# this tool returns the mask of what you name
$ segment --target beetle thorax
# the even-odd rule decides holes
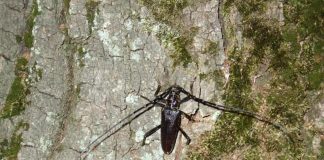
[[[179,107],[180,97],[180,93],[176,90],[171,90],[171,91],[168,96],[167,99],[168,104],[167,104],[170,108],[174,109],[178,109]]]

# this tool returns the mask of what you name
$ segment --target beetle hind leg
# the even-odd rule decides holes
[[[159,125],[155,127],[149,131],[145,133],[142,143],[142,146],[146,144],[145,143],[146,138],[150,136],[154,133],[159,129],[161,128],[161,125]]]
[[[186,145],[189,145],[191,141],[191,139],[184,130],[180,127],[179,128],[180,132],[182,133],[187,140]]]

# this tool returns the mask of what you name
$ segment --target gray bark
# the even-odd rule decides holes
[[[84,150],[88,144],[121,119],[148,102],[140,97],[141,94],[152,99],[159,83],[164,89],[173,84],[177,84],[188,90],[193,83],[193,94],[207,100],[213,100],[219,103],[223,85],[219,86],[215,81],[208,79],[201,79],[200,75],[219,70],[226,74],[228,69],[224,64],[225,58],[220,24],[217,17],[218,11],[217,1],[207,1],[188,6],[181,11],[181,26],[185,26],[184,30],[156,21],[148,8],[135,0],[100,1],[94,12],[95,16],[93,26],[89,25],[87,14],[86,1],[71,0],[67,9],[62,0],[36,1],[39,12],[35,19],[32,33],[34,37],[33,44],[28,53],[28,66],[42,71],[40,78],[31,70],[28,77],[35,80],[28,83],[30,92],[27,96],[29,103],[22,114],[0,121],[1,138],[9,138],[18,122],[22,120],[30,125],[28,130],[21,131],[23,140],[17,159],[78,159],[80,154],[74,150]],[[169,156],[164,155],[160,145],[160,138],[158,132],[148,139],[145,146],[140,146],[144,133],[160,123],[160,108],[155,108],[139,118],[105,141],[95,150],[88,155],[87,159],[171,159],[184,157],[187,148],[184,137],[179,138],[175,151]],[[32,0],[25,4],[17,0],[1,2],[1,44],[0,71],[1,75],[0,96],[0,107],[4,106],[5,100],[15,76],[15,61],[19,56],[23,55],[21,43],[16,42],[16,35],[22,35],[32,6]],[[175,68],[170,54],[176,49],[171,43],[156,35],[161,32],[181,37],[185,30],[194,27],[198,27],[198,33],[194,35],[192,45],[186,46],[193,60],[186,68],[179,64]],[[195,122],[183,121],[182,126],[192,139],[192,145],[199,140],[199,135],[210,129],[218,114],[217,111],[200,106]],[[217,54],[203,54],[209,41],[216,42],[219,50]],[[188,114],[194,113],[198,106],[196,102],[189,102],[180,108]],[[225,81],[224,77],[219,77],[220,81]]]

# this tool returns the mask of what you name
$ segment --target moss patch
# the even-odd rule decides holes
[[[8,139],[3,139],[0,143],[0,159],[5,159],[14,160],[18,158],[18,152],[20,151],[21,147],[21,142],[23,141],[22,136],[22,131],[25,130],[25,131],[28,130],[29,126],[27,123],[21,122],[15,127],[15,128],[11,137],[8,141]]]
[[[217,55],[219,51],[219,46],[218,42],[216,42],[209,40],[207,43],[207,45],[203,52],[202,53],[202,54]]]
[[[15,74],[18,76],[22,74],[27,72],[28,70],[27,63],[28,65],[28,60],[26,58],[22,57],[18,58],[16,63],[15,70]]]
[[[84,52],[82,47],[79,47],[77,53],[78,51],[78,58],[77,58],[79,65],[79,67],[84,67],[85,65],[85,61],[84,63],[85,60],[84,59],[86,54],[85,50]]]
[[[224,76],[223,71],[219,69],[214,69],[216,70],[206,73],[201,73],[199,74],[199,78],[202,80],[210,80],[214,82],[216,82],[216,86],[220,88],[222,88],[224,85],[224,78],[223,78]]]
[[[175,20],[178,19],[179,16],[184,8],[188,6],[188,1],[186,0],[140,0],[141,3],[149,9],[152,13],[155,19],[158,21],[172,26],[173,25],[175,24]]]
[[[165,47],[170,48],[170,56],[173,61],[173,67],[180,66],[186,67],[194,61],[192,56],[189,51],[193,41],[194,36],[197,34],[199,28],[195,27],[189,28],[180,23],[183,9],[190,5],[188,0],[167,0],[169,1],[161,0],[156,0],[152,1],[146,0],[141,0],[140,3],[147,7],[152,14],[155,20],[163,25],[166,25],[172,29],[168,30],[160,30],[157,36],[161,42]]]
[[[67,11],[68,11],[68,10],[70,7],[70,1],[72,0],[63,0],[64,10]]]
[[[173,62],[173,67],[180,66],[182,66],[186,68],[190,63],[194,62],[194,61],[191,54],[190,55],[189,48],[191,47],[193,40],[194,36],[198,33],[198,28],[194,27],[192,27],[185,33],[181,35],[173,33],[169,33],[161,32],[157,33],[157,36],[163,45],[167,47],[172,46],[174,46],[170,48],[171,53],[170,56],[172,58]]]
[[[81,87],[82,83],[78,83],[80,84],[77,84],[75,91],[76,93],[76,95],[78,98],[82,97],[80,95],[81,91]]]
[[[66,37],[68,37],[68,27],[66,20],[67,22],[66,18],[69,14],[70,2],[72,0],[63,0],[63,7],[60,13],[59,22],[60,26],[60,30],[62,31],[65,36],[65,40],[64,38],[65,43],[69,43],[70,39]]]
[[[186,46],[190,44],[190,39],[186,39],[186,37],[184,37],[180,36],[182,37],[177,37],[172,40],[172,44],[173,44],[175,49],[174,52],[172,52],[170,56],[173,60],[173,67],[180,65],[181,65],[186,68],[188,65],[188,64],[192,62],[192,58],[187,49]]]
[[[320,154],[318,155],[318,159],[324,159],[324,139],[321,139],[320,146],[319,150],[320,148]]]
[[[211,159],[216,158],[225,159],[238,152],[243,159],[315,159],[321,156],[309,149],[312,145],[312,137],[301,136],[305,133],[312,132],[304,127],[304,116],[308,109],[316,103],[315,99],[323,99],[324,60],[323,56],[324,44],[323,38],[324,18],[324,8],[320,0],[310,1],[290,1],[284,4],[285,25],[281,26],[277,19],[271,19],[265,13],[269,4],[273,4],[278,1],[256,1],[226,0],[223,5],[227,13],[225,19],[230,19],[229,11],[235,7],[242,16],[242,27],[244,40],[242,49],[237,49],[236,38],[231,29],[238,26],[227,26],[226,36],[229,40],[231,48],[226,49],[230,65],[230,79],[227,85],[224,97],[226,105],[239,107],[256,112],[261,109],[261,114],[285,126],[289,131],[295,142],[291,143],[283,133],[271,127],[242,116],[224,114],[216,122],[215,129],[207,139],[202,142],[201,146],[195,148],[188,156],[192,159]],[[255,87],[258,81],[252,78],[256,75],[260,75],[264,82],[260,89]],[[227,21],[224,25],[232,25]]]
[[[22,81],[22,78],[18,77],[14,80],[9,93],[6,99],[5,105],[3,109],[1,110],[0,114],[0,118],[9,118],[13,116],[19,115],[25,109],[24,102],[26,94],[25,88]]]
[[[27,85],[25,81],[25,77],[26,77],[28,71],[27,68],[28,61],[24,58],[23,59],[22,57],[17,59],[15,71],[16,77],[13,82],[11,86],[10,90],[6,98],[5,104],[4,108],[0,111],[0,118],[9,118],[13,116],[19,115],[23,110],[24,112],[26,101],[26,95],[27,95],[29,91]]]
[[[32,48],[33,44],[34,38],[32,31],[35,24],[35,20],[36,16],[40,14],[40,13],[38,9],[38,5],[37,0],[33,0],[32,5],[31,12],[28,17],[26,23],[25,31],[23,37],[23,41],[26,47],[28,48]]]
[[[86,15],[88,23],[89,32],[91,35],[92,31],[92,27],[94,26],[94,20],[96,12],[98,13],[99,12],[99,8],[98,10],[97,8],[100,3],[99,1],[91,0],[87,0],[86,4],[85,5],[87,13]]]
[[[16,39],[16,41],[19,45],[22,41],[22,37],[18,35],[16,35],[15,37]]]

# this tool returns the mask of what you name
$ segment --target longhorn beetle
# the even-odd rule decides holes
[[[120,130],[146,112],[150,110],[155,106],[158,106],[162,108],[161,113],[161,124],[148,131],[144,136],[142,143],[144,145],[147,137],[148,137],[160,129],[161,131],[161,145],[163,150],[165,154],[169,154],[173,151],[176,141],[179,130],[183,134],[187,141],[186,143],[187,145],[190,143],[191,139],[181,127],[181,115],[185,116],[188,120],[193,121],[192,116],[189,115],[180,110],[180,105],[190,100],[193,100],[199,103],[204,105],[221,111],[238,114],[254,118],[267,124],[271,125],[287,134],[285,128],[280,125],[269,120],[269,119],[255,113],[238,108],[225,106],[206,101],[195,96],[188,92],[180,86],[174,84],[158,96],[159,87],[156,93],[155,99],[151,100],[143,96],[140,96],[150,102],[135,111],[124,118],[107,130],[100,136],[88,145],[85,151],[82,152],[84,159],[87,155],[87,154],[93,150],[104,141],[108,138],[113,135]],[[181,99],[180,95],[181,93],[185,95],[185,97]],[[120,126],[118,125],[123,124]]]

